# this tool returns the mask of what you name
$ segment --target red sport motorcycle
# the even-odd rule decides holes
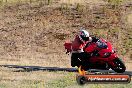
[[[117,55],[115,51],[112,47],[111,43],[106,41],[107,40],[101,39],[100,39],[95,43],[87,43],[85,49],[84,47],[84,52],[89,53],[91,53],[91,57],[84,60],[80,58],[77,59],[78,64],[77,62],[76,65],[77,67],[82,66],[83,69],[85,70],[92,69],[96,69],[109,70],[110,68],[116,72],[118,73],[122,73],[125,72],[126,68],[125,64],[123,62]],[[64,47],[65,45],[65,49],[68,51],[65,53],[70,53],[72,51],[71,48],[71,42],[65,42]],[[76,61],[71,60],[71,63],[73,63]]]

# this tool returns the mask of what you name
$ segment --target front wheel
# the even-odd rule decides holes
[[[123,61],[118,58],[113,61],[113,62],[115,66],[111,66],[111,69],[118,73],[122,73],[125,72],[126,68],[126,67],[123,62]]]

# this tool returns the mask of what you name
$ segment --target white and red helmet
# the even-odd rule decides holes
[[[89,40],[90,36],[89,38],[89,32],[83,29],[82,28],[79,32],[79,37],[82,42],[90,41]]]

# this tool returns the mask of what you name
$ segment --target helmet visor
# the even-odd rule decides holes
[[[81,37],[84,41],[88,41],[89,39],[89,37],[85,37],[81,36]]]

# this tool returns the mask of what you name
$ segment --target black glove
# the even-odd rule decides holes
[[[95,43],[100,39],[96,37],[92,37],[92,42],[96,42]]]

